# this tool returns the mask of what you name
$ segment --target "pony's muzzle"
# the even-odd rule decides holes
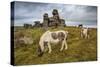
[[[43,54],[43,52],[40,48],[40,45],[38,48],[38,55],[40,58]]]

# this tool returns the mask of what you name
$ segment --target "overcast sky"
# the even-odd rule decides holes
[[[62,18],[66,20],[66,24],[70,21],[69,25],[70,24],[76,24],[74,23],[70,23],[73,22],[87,22],[85,23],[89,22],[87,23],[93,25],[95,24],[96,26],[97,22],[97,7],[95,6],[91,6],[79,5],[75,5],[61,4],[45,3],[37,3],[31,2],[33,3],[29,2],[15,2],[14,8],[15,10],[14,9],[15,13],[14,11],[15,15],[13,16],[12,14],[12,19],[14,16],[15,21],[14,19],[15,25],[23,25],[23,23],[29,23],[34,24],[34,21],[39,21],[37,20],[41,21],[42,24],[43,15],[44,13],[48,13],[49,16],[52,16],[52,11],[53,9],[57,9],[59,13],[61,19]]]

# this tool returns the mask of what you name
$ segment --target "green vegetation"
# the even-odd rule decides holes
[[[18,28],[15,28],[15,30],[14,34],[15,38],[17,38],[23,35],[30,37],[34,38],[33,39],[33,44],[27,44],[27,46],[21,47],[23,46],[13,49],[15,50],[14,52],[15,56],[14,54],[15,60],[15,65],[21,65],[36,64],[43,64],[58,63],[73,62],[88,61],[93,61],[97,60],[97,29],[95,29],[91,28],[90,31],[90,37],[91,38],[87,39],[80,38],[80,29],[76,27],[66,27],[64,28],[59,28],[55,29],[49,28],[49,30],[58,30],[62,29],[67,31],[69,32],[68,39],[67,44],[68,42],[68,48],[67,50],[63,50],[62,52],[59,51],[61,46],[61,44],[53,45],[52,46],[52,53],[50,54],[48,54],[48,49],[46,49],[46,51],[43,55],[42,57],[38,57],[38,45],[39,39],[41,36],[45,31],[43,29],[39,28],[28,29],[20,28],[22,29]],[[14,43],[18,45],[19,45],[18,41],[17,43]]]

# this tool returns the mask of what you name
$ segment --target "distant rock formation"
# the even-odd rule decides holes
[[[44,13],[43,18],[43,22],[41,24],[40,21],[34,21],[35,25],[34,23],[34,27],[45,27],[43,28],[51,27],[55,27],[62,26],[62,27],[66,26],[65,21],[64,19],[60,18],[59,14],[57,9],[53,9],[52,14],[54,16],[50,17],[49,18],[48,13]],[[26,27],[26,26],[25,25],[25,27]]]
[[[44,13],[43,18],[43,23],[41,25],[44,27],[49,27],[56,26],[54,27],[63,26],[67,26],[65,24],[65,20],[60,18],[59,14],[57,9],[53,9],[52,14],[54,16],[50,17],[49,18],[48,13]],[[38,25],[36,24],[34,25],[38,26],[41,24],[39,22]]]
[[[41,21],[36,21],[33,23],[35,23],[34,27],[42,27],[42,23],[39,22]]]
[[[24,24],[24,28],[32,28],[32,24]]]

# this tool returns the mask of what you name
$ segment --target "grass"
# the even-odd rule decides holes
[[[39,39],[44,32],[45,32],[44,30],[40,28],[26,29],[17,29],[16,27],[16,31],[14,33],[15,38],[17,38],[21,36],[22,35],[29,36],[27,37],[32,37],[33,39],[33,44],[27,44],[27,46],[23,47],[16,48],[14,49],[15,51],[14,50],[15,65],[21,65],[36,64],[43,64],[58,63],[73,62],[88,61],[93,61],[97,60],[97,29],[95,29],[91,28],[90,31],[90,37],[91,38],[87,39],[80,38],[80,29],[76,27],[67,27],[63,28],[59,28],[55,29],[49,28],[49,30],[58,30],[62,29],[68,31],[69,33],[67,42],[68,44],[68,48],[67,50],[63,50],[62,52],[59,51],[61,46],[62,45],[58,44],[60,46],[52,45],[52,53],[50,54],[47,53],[47,50],[42,57],[38,57],[37,54],[38,56],[38,51],[37,51]],[[17,43],[15,44],[19,45],[19,43]]]

